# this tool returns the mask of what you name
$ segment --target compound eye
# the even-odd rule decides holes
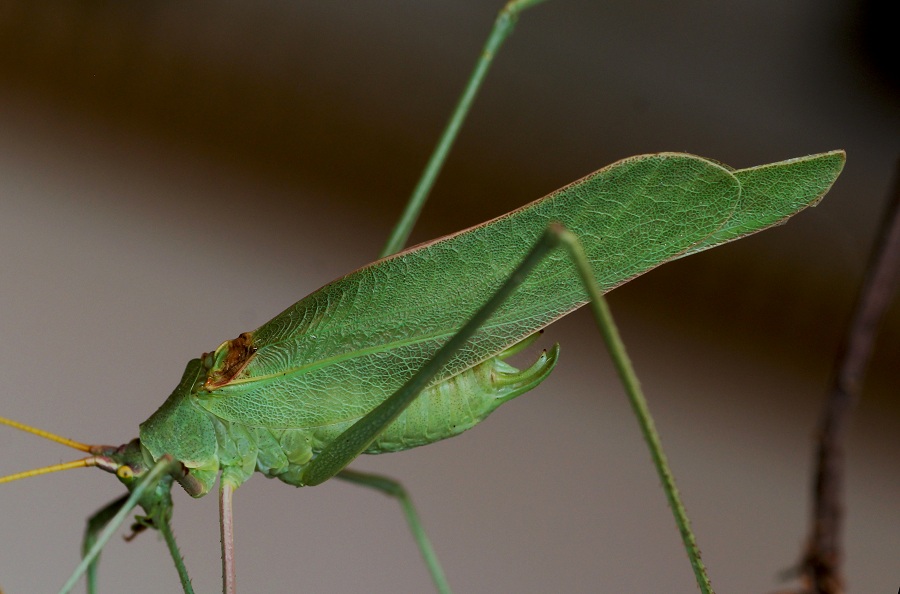
[[[116,473],[117,477],[123,480],[128,480],[133,478],[134,474],[133,470],[130,466],[126,465],[122,465],[117,469]]]

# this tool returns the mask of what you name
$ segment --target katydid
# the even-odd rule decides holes
[[[207,494],[220,479],[226,592],[234,590],[230,513],[232,490],[256,471],[296,486],[317,484],[334,476],[392,493],[399,488],[392,481],[343,469],[358,454],[403,450],[453,436],[478,423],[502,403],[536,386],[554,369],[559,347],[541,355],[530,368],[519,371],[503,360],[533,340],[536,331],[587,302],[587,289],[569,254],[557,249],[538,262],[529,276],[511,275],[532,245],[548,248],[561,237],[575,237],[583,246],[595,280],[605,292],[662,263],[736,239],[778,223],[815,202],[828,190],[844,164],[843,152],[834,152],[738,171],[702,158],[671,152],[622,160],[506,216],[376,262],[329,284],[254,331],[243,334],[190,362],[177,389],[160,409],[141,425],[139,439],[119,447],[89,446],[56,437],[4,419],[0,421],[91,453],[87,459],[47,470],[94,465],[116,474],[132,495],[118,499],[92,517],[88,541],[95,542],[104,526],[116,527],[138,503],[146,511],[137,526],[160,529],[170,547],[185,591],[192,591],[168,524],[171,508],[169,490],[175,481],[196,497]],[[448,588],[408,499],[401,501],[438,589]],[[456,333],[489,299],[498,310],[470,328],[471,337]],[[523,284],[506,295],[497,291],[508,277]],[[91,591],[97,546],[86,556]],[[454,336],[460,336],[458,350],[439,352]],[[7,480],[41,473],[41,469],[11,476]],[[396,236],[402,245],[411,222]],[[430,365],[433,376],[415,374]],[[394,409],[382,413],[383,401]]]
[[[179,385],[160,409],[141,425],[139,438],[120,447],[82,445],[3,419],[5,423],[89,452],[91,456],[63,467],[97,466],[116,475],[134,495],[140,485],[148,491],[117,505],[119,523],[137,503],[147,512],[137,525],[160,529],[169,541],[181,575],[186,575],[167,523],[172,511],[169,490],[176,481],[195,498],[208,494],[219,476],[227,591],[233,591],[230,493],[256,471],[295,486],[315,485],[335,476],[383,490],[395,488],[383,479],[343,470],[360,453],[394,452],[432,443],[470,429],[503,403],[531,389],[545,379],[557,361],[558,346],[541,355],[531,367],[520,371],[503,360],[542,328],[586,303],[589,297],[573,261],[566,253],[546,252],[530,260],[531,271],[514,272],[527,246],[536,244],[550,224],[561,224],[579,239],[598,286],[605,292],[664,262],[713,247],[776,224],[821,198],[843,168],[844,153],[836,151],[738,171],[699,157],[674,153],[638,156],[615,163],[523,208],[468,230],[423,244],[365,267],[323,287],[252,332],[244,333],[189,363]],[[446,591],[444,579],[412,509],[406,511],[439,589]],[[40,468],[8,479],[42,473]],[[477,315],[485,302],[493,308]]]

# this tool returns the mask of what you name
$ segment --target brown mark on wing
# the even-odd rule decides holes
[[[251,360],[257,349],[252,343],[253,335],[249,332],[245,332],[236,338],[228,341],[226,354],[220,365],[210,370],[204,385],[205,389],[211,391],[226,385],[239,375]]]

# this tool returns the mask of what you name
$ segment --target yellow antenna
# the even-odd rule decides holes
[[[43,474],[72,469],[79,468],[96,466],[100,465],[101,460],[95,456],[87,458],[30,470],[17,473],[0,478],[0,484]]]
[[[93,446],[85,444],[39,429],[2,417],[0,417],[0,424],[6,425],[44,438],[85,452],[94,453]]]
[[[95,455],[82,459],[21,472],[0,478],[0,484],[43,474],[78,468],[97,466],[115,473],[115,464],[103,456]],[[2,417],[0,417],[0,425],[6,425],[38,436],[75,449],[93,454],[99,454],[104,450],[104,446],[94,446],[82,443]]]

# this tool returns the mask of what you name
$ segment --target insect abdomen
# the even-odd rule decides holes
[[[516,351],[516,346],[494,358],[427,388],[407,410],[399,416],[365,452],[371,454],[403,450],[435,442],[458,434],[476,425],[503,403],[535,387],[549,375],[556,363],[559,351],[557,344],[549,352],[545,351],[528,369],[520,370],[505,362],[504,358]],[[284,429],[252,427],[211,416],[218,443],[219,463],[232,474],[232,479],[241,484],[255,471],[295,486],[302,486],[304,468],[316,454],[357,420],[315,428]]]
[[[272,376],[255,382],[231,381],[210,392],[204,388],[196,388],[191,403],[207,411],[214,422],[219,462],[223,469],[227,468],[233,482],[240,484],[255,471],[297,486],[302,486],[304,469],[310,460],[365,415],[358,402],[347,393],[324,391],[301,391],[282,380],[278,391],[268,390],[279,376]],[[371,454],[398,451],[432,443],[458,434],[478,424],[503,403],[535,387],[549,375],[556,363],[559,350],[558,344],[544,353],[527,369],[519,370],[504,360],[534,342],[539,334],[533,334],[494,357],[428,387],[364,452]],[[277,415],[284,397],[308,405],[291,410],[302,414],[298,419],[279,419]],[[228,360],[230,341],[208,357],[207,367],[212,368],[218,359]],[[320,404],[317,417],[303,418],[304,409],[316,403]],[[308,382],[304,389],[315,388],[315,382]],[[252,355],[261,351],[246,350]]]
[[[535,387],[549,375],[556,363],[559,350],[557,344],[548,352],[544,351],[532,366],[524,370],[519,370],[502,360],[508,355],[504,353],[428,388],[372,444],[365,453],[373,454],[403,450],[435,442],[458,434],[475,426],[503,403]]]

